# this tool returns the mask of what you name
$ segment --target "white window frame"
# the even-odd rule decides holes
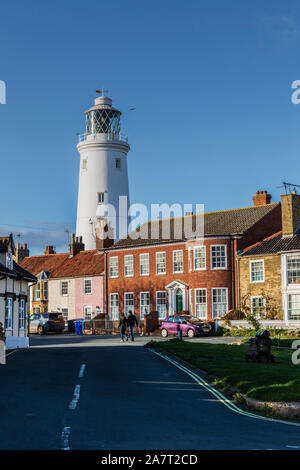
[[[300,253],[292,253],[294,254],[289,254],[285,255],[286,276],[286,286],[291,287],[300,288],[300,282],[289,282],[289,274],[288,265],[289,259],[297,257],[298,258],[300,258]]]
[[[194,291],[195,311],[195,316],[200,319],[207,319],[207,288],[203,288],[199,287],[201,288],[195,288]],[[197,302],[197,295],[198,291],[202,291],[205,292],[205,297],[206,303],[202,302],[203,303]],[[197,308],[198,305],[205,305],[205,312],[203,315],[203,316],[198,315]]]
[[[49,301],[48,300],[48,281],[43,281],[43,300]],[[46,291],[46,296],[45,294]],[[45,288],[46,286],[46,290]]]
[[[83,289],[84,295],[91,295],[92,293],[92,279],[88,278],[87,278],[83,280]],[[90,282],[90,292],[86,292],[86,282]]]
[[[227,268],[227,245],[225,244],[218,244],[214,245],[210,245],[210,264],[211,270],[226,270]],[[213,256],[212,251],[213,253],[213,248],[217,248],[220,247],[224,248],[225,254],[225,266],[218,267],[213,267]]]
[[[254,298],[255,299],[262,299],[263,301],[263,305],[260,307],[265,308],[266,306],[266,299],[261,295],[257,295],[259,296],[251,296],[250,298],[250,302],[251,314],[253,315],[257,318],[262,318],[262,316],[260,315],[255,315],[253,303]]]
[[[193,254],[194,271],[202,271],[206,270],[206,247],[205,245],[201,245],[201,246],[194,247]],[[196,268],[196,251],[200,249],[204,251],[204,256],[201,256],[201,258],[204,258],[204,267]]]
[[[156,310],[159,314],[159,319],[161,320],[166,318],[167,314],[167,292],[165,291],[156,291]],[[163,304],[158,304],[158,298],[160,293],[163,293],[165,297],[165,303]],[[165,313],[161,313],[161,309],[158,307],[161,306],[164,305],[165,307]]]
[[[124,255],[124,277],[133,277],[134,275],[134,257],[131,253],[130,255]],[[130,274],[126,273],[126,267],[127,269],[126,262],[127,260],[131,260],[130,267],[131,265],[132,270],[133,271],[129,273]]]
[[[69,285],[68,281],[60,281],[60,292],[61,296],[68,296],[69,294]],[[63,284],[66,284],[67,288],[67,293],[63,293]]]
[[[112,256],[110,257],[109,258],[109,278],[118,278],[119,274],[119,267],[118,256]],[[116,275],[112,275],[112,269],[115,269],[117,273]],[[116,259],[116,266],[112,266],[112,261],[115,261]]]
[[[13,328],[13,306],[14,302],[12,297],[7,297],[6,301],[5,302],[5,323],[5,330],[12,330]],[[7,311],[8,309],[8,313],[7,315]]]
[[[264,259],[256,259],[254,260],[250,260],[249,263],[249,269],[250,283],[261,283],[265,282],[265,270]],[[263,274],[263,279],[261,280],[252,280],[252,265],[259,262],[262,262],[263,264],[263,270],[262,268]]]
[[[120,157],[116,157],[115,160],[115,168],[117,169],[121,169],[121,159]]]
[[[288,291],[286,300],[287,304],[287,317],[288,321],[299,321],[300,319],[300,293],[299,291],[297,292],[289,292]],[[290,296],[298,296],[299,298],[299,313],[298,318],[292,317],[290,315],[290,307],[289,309],[290,303]]]
[[[20,298],[19,301],[19,328],[20,330],[24,330],[25,329],[26,307],[26,303],[24,298]]]
[[[90,305],[85,306],[83,308],[84,320],[86,321],[90,321],[92,318],[92,306]],[[90,309],[90,319],[87,319],[86,316],[86,309]]]
[[[150,292],[148,291],[142,291],[144,292],[140,292],[140,320],[144,320],[145,308],[147,309],[147,313],[150,313]],[[142,299],[145,294],[147,294],[147,302],[145,305],[142,301]]]
[[[40,281],[37,282],[37,283],[33,285],[33,301],[40,301],[41,299],[41,290]],[[37,296],[37,292],[39,292],[39,296]]]
[[[223,317],[222,316],[228,312],[228,288],[226,287],[215,287],[211,289],[211,294],[212,312],[212,319],[219,318]],[[222,315],[221,317],[218,316],[214,314],[214,306],[216,303],[213,299],[213,294],[214,290],[224,290],[226,293],[226,306],[225,311]]]
[[[140,253],[139,256],[139,270],[140,276],[149,276],[150,272],[150,267],[149,263],[150,263],[149,257],[149,253]],[[141,265],[142,267],[141,258],[146,256],[147,262],[146,264],[148,268],[147,272],[143,273],[141,271]]]
[[[130,309],[134,315],[134,292],[124,292],[124,312],[125,316],[127,316],[129,311]],[[132,296],[132,304],[128,304],[127,296]]]
[[[110,320],[115,321],[119,319],[119,294],[117,293],[110,293],[109,296],[109,316]],[[117,296],[115,297],[114,298],[114,305],[112,302],[112,296]]]
[[[183,250],[173,250],[172,253],[173,268],[173,272],[174,274],[183,273],[184,271],[184,259]],[[175,256],[177,253],[181,253],[182,257],[182,269],[180,270],[175,270],[175,262],[177,262],[177,263],[179,262],[174,260]]]
[[[166,252],[164,251],[159,251],[161,252],[156,252],[155,255],[156,271],[156,275],[165,275],[166,273]],[[158,255],[164,255],[164,262],[163,260],[164,267],[164,271],[160,272],[158,272],[158,259],[157,261]],[[160,263],[161,264],[162,264],[161,260]]]

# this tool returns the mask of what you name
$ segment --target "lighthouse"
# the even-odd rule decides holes
[[[112,100],[102,91],[100,95],[95,99],[94,106],[85,112],[86,118],[86,130],[84,134],[79,136],[79,141],[77,146],[80,156],[76,235],[82,238],[86,250],[99,248],[99,235],[101,239],[101,230],[109,228],[110,238],[117,240],[120,234],[120,227],[128,228],[129,190],[127,164],[127,154],[130,148],[127,137],[121,134],[121,127],[120,122],[121,112],[112,106]]]

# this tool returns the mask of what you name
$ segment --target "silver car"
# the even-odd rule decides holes
[[[40,336],[49,332],[62,333],[65,327],[65,323],[63,315],[56,313],[51,313],[44,312],[40,313],[35,313],[29,316],[29,333],[38,333]]]

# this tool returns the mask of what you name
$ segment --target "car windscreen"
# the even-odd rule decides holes
[[[180,318],[182,318],[186,321],[190,322],[191,323],[198,323],[202,321],[198,318],[193,316],[183,316]]]
[[[60,316],[56,313],[50,313],[49,315],[49,319],[54,320],[56,320],[60,318]]]

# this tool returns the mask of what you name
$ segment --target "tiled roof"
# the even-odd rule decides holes
[[[283,237],[281,232],[274,237],[270,237],[262,242],[251,247],[244,252],[243,256],[259,255],[270,254],[275,254],[279,252],[289,251],[296,250],[300,250],[300,232],[290,237]]]
[[[274,203],[272,204],[220,211],[208,213],[204,213],[204,236],[217,236],[237,234],[243,234],[271,211],[280,205],[280,203]],[[162,237],[162,220],[151,221],[147,222],[134,232],[144,231],[148,232],[149,239],[132,239],[132,234],[113,245],[110,249],[115,249],[130,246],[147,245],[160,243],[173,242],[177,240],[182,241],[187,240],[184,236],[179,239],[174,236],[174,220],[180,220],[183,227],[183,220],[192,216],[192,226],[195,230],[197,223],[197,218],[202,217],[201,215],[190,215],[176,219],[173,218],[164,220],[170,220],[170,236],[167,240]],[[154,239],[151,238],[151,233],[157,231],[158,224],[158,238]]]
[[[71,258],[69,253],[45,255],[28,257],[24,258],[20,264],[24,268],[35,275],[39,274],[42,271],[50,271],[50,279],[57,278],[74,277],[98,275],[102,274],[104,269],[104,255],[99,253],[97,250],[90,250],[86,251],[82,251]]]
[[[26,280],[29,281],[34,282],[36,281],[36,277],[32,274],[18,265],[17,263],[13,262],[13,270],[8,269],[7,267],[0,263],[0,273],[8,276],[13,278]]]

